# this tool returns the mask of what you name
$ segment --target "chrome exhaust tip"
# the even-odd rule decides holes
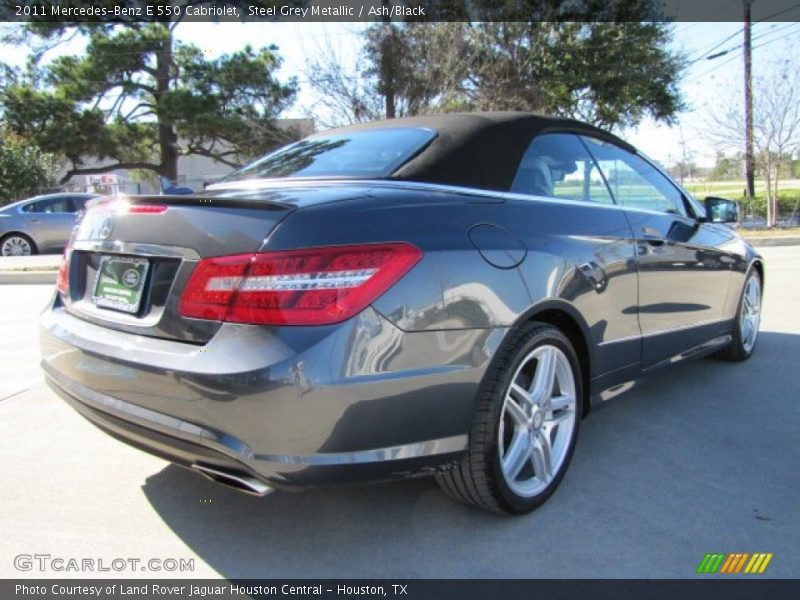
[[[207,478],[215,482],[237,490],[241,492],[261,497],[271,494],[275,489],[258,480],[242,472],[235,472],[223,470],[219,468],[211,467],[199,464],[192,464],[191,468]]]

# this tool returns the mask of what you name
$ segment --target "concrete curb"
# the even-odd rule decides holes
[[[57,277],[57,270],[38,270],[32,271],[18,270],[12,271],[0,271],[0,284],[9,284],[13,285],[26,284],[55,284]]]
[[[800,245],[800,236],[773,236],[769,237],[765,236],[765,237],[744,238],[754,246],[789,246]]]

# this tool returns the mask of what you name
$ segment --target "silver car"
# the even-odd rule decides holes
[[[83,210],[87,201],[98,195],[85,193],[62,193],[37,196],[0,208],[0,256],[24,256],[38,253],[57,252],[63,250],[68,241],[75,222],[76,213]]]

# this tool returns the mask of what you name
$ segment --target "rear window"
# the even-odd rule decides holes
[[[351,132],[346,134],[316,135],[285,147],[258,160],[226,177],[221,181],[235,181],[251,179],[289,177],[386,177],[424,148],[437,135],[434,131],[422,128],[387,128]]]

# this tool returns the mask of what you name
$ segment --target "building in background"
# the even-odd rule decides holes
[[[105,194],[158,194],[161,190],[158,174],[148,171],[132,171],[125,169],[117,169],[102,174],[82,175],[73,176],[61,187],[65,191],[84,191]],[[203,190],[205,186],[212,183],[233,171],[234,167],[205,156],[191,155],[178,157],[178,179],[173,183],[179,187],[187,187],[196,192]],[[314,132],[315,128],[313,119],[277,119],[279,128],[296,131],[298,137],[304,137]],[[103,166],[103,161],[87,158],[82,167],[89,168],[98,168]],[[58,176],[60,178],[67,170],[63,170]]]

